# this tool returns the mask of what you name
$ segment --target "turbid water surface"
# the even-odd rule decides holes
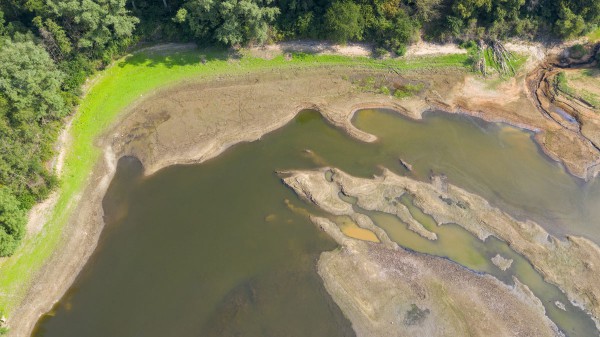
[[[325,123],[318,113],[310,111],[302,113],[288,125],[256,142],[236,145],[217,158],[198,165],[169,167],[143,179],[140,164],[133,158],[122,159],[104,202],[106,225],[97,250],[71,289],[49,314],[40,319],[34,337],[104,336],[353,336],[350,324],[326,293],[316,272],[315,262],[320,252],[336,248],[334,243],[317,230],[298,208],[320,213],[300,200],[282,184],[275,171],[335,166],[353,175],[369,176],[380,171],[380,164],[396,172],[427,181],[431,172],[447,174],[450,182],[482,196],[516,216],[533,218],[549,231],[557,235],[572,234],[583,235],[599,243],[600,195],[599,181],[586,183],[567,174],[561,166],[542,155],[528,133],[500,124],[487,123],[468,117],[431,113],[422,121],[408,120],[388,111],[363,110],[355,118],[355,126],[380,137],[376,144],[360,143]],[[559,295],[541,279],[529,264],[497,240],[478,241],[459,228],[436,229],[441,240],[433,245],[418,236],[403,245],[413,249],[454,259],[470,268],[492,273],[507,283],[512,275],[534,282],[542,282],[539,292],[548,308]],[[572,336],[580,335],[573,325],[591,326],[591,320],[580,312],[555,313],[555,322]],[[496,250],[515,260],[513,270],[504,274],[496,271],[488,259]],[[392,229],[403,224],[386,223],[385,216],[374,214],[373,218],[394,237]],[[399,158],[413,165],[413,172],[408,172],[399,162]]]

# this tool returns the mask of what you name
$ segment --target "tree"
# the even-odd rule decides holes
[[[278,17],[278,28],[284,37],[306,37],[315,39],[324,36],[323,25],[323,18],[326,8],[330,6],[330,0],[275,0],[276,6],[280,9],[281,13]]]
[[[5,23],[4,14],[1,8],[0,9],[0,36],[3,36],[5,33]]]
[[[24,236],[26,220],[25,212],[21,209],[18,201],[11,193],[9,189],[5,187],[0,187],[0,257],[8,256],[13,254],[23,236]]]
[[[9,119],[14,122],[37,122],[44,119],[49,120],[59,118],[66,115],[68,111],[61,93],[61,86],[63,79],[63,74],[56,67],[53,61],[44,49],[30,41],[26,42],[17,42],[7,41],[0,48],[0,90],[6,98],[10,107],[8,114]]]
[[[585,21],[582,16],[576,14],[568,7],[563,3],[560,8],[559,14],[558,15],[559,19],[555,23],[555,29],[557,34],[564,37],[571,37],[579,35],[583,32],[586,26]]]
[[[406,13],[403,9],[399,9],[392,18],[381,17],[374,22],[372,35],[377,44],[400,55],[405,54],[406,46],[412,40],[415,35],[418,28],[418,22],[414,22]]]
[[[424,22],[429,22],[439,17],[440,13],[439,13],[442,0],[408,0],[409,4],[414,7],[414,14],[419,21]]]
[[[329,35],[331,39],[344,44],[350,40],[358,40],[362,39],[365,24],[363,16],[361,14],[361,6],[348,0],[336,0],[327,10],[325,16],[325,23],[330,33]]]
[[[72,47],[71,42],[68,38],[63,28],[51,19],[47,19],[44,23],[39,15],[32,20],[32,21],[37,28],[38,26],[39,33],[43,44],[48,52],[55,61],[60,61],[72,51]]]
[[[129,11],[125,7],[125,0],[48,0],[48,11],[53,20],[59,23],[64,30],[79,49],[99,55],[110,44],[117,44],[123,40],[131,36],[135,26],[140,21],[137,18],[129,15]]]
[[[262,43],[267,40],[269,27],[279,12],[278,8],[268,6],[273,0],[193,0],[186,3],[178,12],[174,20],[180,23],[186,22],[195,37],[201,40],[211,40],[228,46],[246,44],[252,42]]]

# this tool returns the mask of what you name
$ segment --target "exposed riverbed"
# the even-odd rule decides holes
[[[543,155],[530,134],[508,126],[483,122],[473,118],[432,113],[421,121],[408,120],[392,112],[366,110],[358,112],[353,123],[360,129],[377,136],[376,143],[361,143],[325,123],[317,112],[304,112],[283,128],[264,137],[259,141],[235,146],[219,157],[199,165],[168,167],[144,179],[138,162],[132,159],[123,159],[104,201],[106,227],[96,251],[77,281],[52,312],[40,320],[34,336],[194,336],[199,335],[230,336],[240,332],[247,336],[280,335],[299,336],[318,336],[353,335],[349,322],[326,292],[316,271],[315,262],[321,253],[337,246],[330,238],[316,230],[299,208],[307,208],[310,213],[323,215],[321,211],[302,201],[281,183],[276,171],[336,167],[356,176],[369,177],[381,171],[379,166],[427,182],[431,173],[446,174],[451,183],[481,196],[517,217],[535,219],[545,230],[558,236],[576,234],[600,243],[600,207],[600,185],[597,179],[587,183],[570,175],[558,164]],[[404,243],[409,248],[448,257],[471,268],[490,273],[510,284],[512,275],[542,282],[528,263],[496,240],[482,242],[470,237],[452,243],[445,235],[465,236],[449,228],[431,229],[441,237],[434,250],[426,247],[429,241]],[[571,318],[558,312],[552,317],[558,327],[576,337],[594,330],[593,322],[580,311]],[[492,253],[500,252],[514,259],[513,271],[502,275],[490,262]],[[556,294],[547,296],[542,300],[567,300]],[[375,223],[387,221],[374,215]],[[401,246],[404,236],[396,237]],[[575,309],[567,304],[571,314]]]

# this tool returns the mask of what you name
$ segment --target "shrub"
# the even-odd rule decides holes
[[[329,37],[339,43],[345,43],[351,40],[358,40],[362,39],[364,27],[364,21],[361,12],[361,6],[348,0],[338,0],[332,4],[325,14],[325,19],[326,25],[329,31]]]
[[[577,59],[581,59],[586,53],[586,49],[583,45],[579,44],[577,44],[569,48],[569,56],[572,58]]]
[[[0,189],[0,256],[3,257],[8,256],[13,254],[24,234],[26,221],[25,212],[21,209],[18,201],[8,188],[2,186]]]

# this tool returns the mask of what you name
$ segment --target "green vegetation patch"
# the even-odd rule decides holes
[[[562,92],[566,94],[571,96],[575,96],[575,91],[569,86],[567,81],[567,77],[564,72],[560,72],[556,75],[555,80],[555,84],[557,89]]]
[[[587,53],[587,49],[581,44],[577,44],[569,48],[569,53],[571,58],[577,59],[581,59]]]
[[[514,53],[506,50],[502,43],[493,40],[490,44],[484,44],[478,45],[472,41],[468,41],[460,45],[467,50],[471,58],[471,64],[475,72],[478,72],[487,77],[493,74],[498,74],[501,79],[509,78],[518,74],[521,68],[527,60],[527,56]]]
[[[587,36],[591,43],[592,42],[596,42],[600,41],[600,27],[598,27],[598,28],[590,32]]]
[[[424,89],[424,85],[423,83],[419,83],[415,84],[407,83],[409,84],[404,84],[397,87],[394,92],[393,96],[397,98],[404,98],[412,96],[420,92]]]
[[[238,74],[277,68],[306,68],[327,66],[381,69],[392,67],[399,70],[418,69],[442,67],[465,67],[468,63],[468,55],[454,55],[409,59],[397,59],[377,60],[369,58],[358,58],[330,55],[316,55],[300,53],[293,54],[289,61],[283,55],[270,60],[266,60],[249,56],[242,56],[236,59],[230,59],[228,53],[221,50],[192,50],[171,53],[165,52],[140,52],[121,60],[91,79],[93,84],[79,106],[73,119],[70,131],[71,143],[66,155],[59,190],[58,200],[46,224],[40,233],[26,237],[13,256],[0,261],[0,293],[4,294],[0,299],[0,309],[9,314],[22,299],[34,275],[48,259],[60,243],[63,230],[75,206],[75,202],[82,193],[90,173],[101,154],[101,150],[93,145],[95,139],[114,122],[121,111],[138,99],[158,88],[175,84],[186,79],[202,80],[224,74]]]
[[[561,93],[584,101],[596,109],[600,108],[600,95],[591,91],[593,86],[600,90],[600,81],[595,78],[600,73],[596,70],[592,69],[582,70],[580,73],[573,73],[567,74],[563,72],[558,73],[555,78],[555,88]]]

